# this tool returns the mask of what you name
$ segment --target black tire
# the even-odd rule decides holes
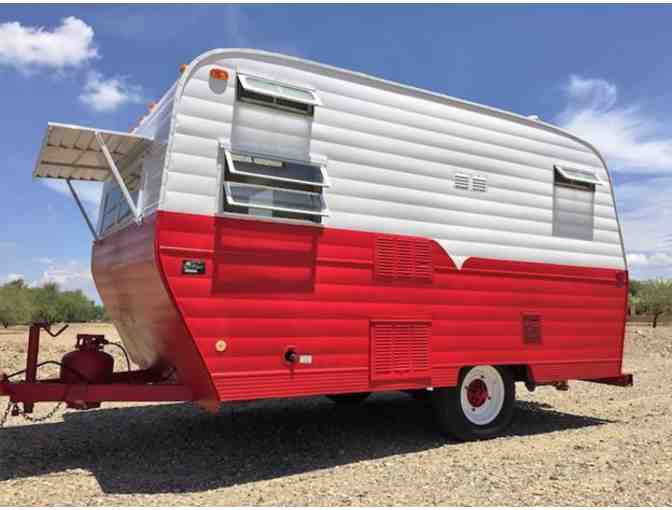
[[[370,396],[370,392],[364,392],[360,393],[340,394],[326,395],[327,399],[328,398],[333,402],[338,405],[355,405],[359,404],[363,401]]]
[[[462,369],[458,385],[454,388],[436,388],[432,393],[432,401],[439,428],[442,433],[453,438],[464,441],[483,440],[490,439],[501,435],[509,426],[513,418],[515,398],[515,383],[510,370],[506,367],[479,366]],[[479,372],[471,372],[479,369],[493,375],[493,385],[500,395],[495,404],[485,403],[480,406],[492,405],[485,417],[476,417],[477,406],[472,407],[469,418],[463,409],[462,392],[469,395],[468,386],[464,383],[469,379],[473,383]],[[482,424],[475,423],[474,420],[488,419],[492,414],[493,418]],[[501,380],[494,376],[493,368],[499,374]],[[471,407],[470,401],[466,395],[467,406]],[[488,397],[485,391],[487,400],[492,400],[496,396]],[[497,410],[500,400],[501,408]]]
[[[415,389],[413,390],[405,390],[405,392],[411,397],[416,400],[424,402],[429,400],[430,396],[431,396],[431,392],[425,389]]]

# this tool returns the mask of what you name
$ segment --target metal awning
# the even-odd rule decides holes
[[[97,181],[103,181],[112,175],[111,168],[103,149],[102,145],[106,146],[108,152],[116,167],[123,171],[126,161],[131,161],[140,153],[149,147],[152,140],[139,135],[78,126],[54,123],[49,123],[32,177],[74,180]],[[104,143],[100,144],[100,138]]]
[[[55,123],[49,123],[32,177],[60,179],[65,180],[95,240],[99,239],[96,231],[71,182],[73,180],[96,181],[104,181],[112,176],[118,185],[136,222],[140,222],[140,213],[132,199],[121,173],[145,151],[153,143],[151,139],[133,134]]]

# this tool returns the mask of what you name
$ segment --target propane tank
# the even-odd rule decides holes
[[[61,362],[60,377],[60,382],[67,384],[103,384],[111,382],[113,372],[114,358],[109,354],[103,351],[103,347],[107,342],[103,335],[78,334],[76,343],[75,350],[64,355]],[[100,407],[100,402],[66,401],[68,408],[85,409]]]

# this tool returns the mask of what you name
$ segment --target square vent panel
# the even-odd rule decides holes
[[[370,376],[372,382],[387,382],[428,379],[431,377],[430,356],[431,320],[372,320],[370,329],[371,341]]]
[[[530,313],[522,313],[522,329],[523,343],[530,344],[538,344],[542,342],[542,319],[540,314]]]
[[[400,236],[385,236],[377,236],[375,243],[374,264],[374,275],[377,280],[393,282],[418,282],[431,283],[433,279],[432,245],[430,240],[404,237]]]

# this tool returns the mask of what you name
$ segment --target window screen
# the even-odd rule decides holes
[[[131,210],[122,193],[116,183],[106,194],[103,207],[101,211],[102,219],[100,226],[100,233],[103,233],[119,222],[131,215]],[[129,192],[134,204],[138,205],[139,189],[136,187],[135,191]]]
[[[329,185],[324,165],[301,162],[285,161],[264,156],[248,155],[230,152],[228,149],[225,153],[229,170],[233,174],[238,175],[264,178],[276,181],[290,182],[300,184],[312,185],[324,187]]]
[[[322,216],[326,214],[324,201],[320,193],[274,188],[256,185],[231,182],[225,184],[227,200],[233,205],[279,211],[315,214]]]
[[[321,102],[315,91],[312,90],[261,78],[238,74],[238,98],[243,101],[250,102],[276,108],[309,115],[313,114],[314,106],[321,105]]]
[[[568,179],[556,169],[555,173],[554,192],[553,231],[554,236],[585,240],[593,240],[594,214],[594,204],[595,184],[587,182]]]
[[[326,170],[326,163],[315,163],[311,161],[294,161],[277,157],[232,151],[225,149],[224,154],[226,165],[224,180],[224,198],[223,211],[266,217],[295,219],[320,223],[322,217],[327,216],[328,212],[323,193],[324,188],[330,186]]]

